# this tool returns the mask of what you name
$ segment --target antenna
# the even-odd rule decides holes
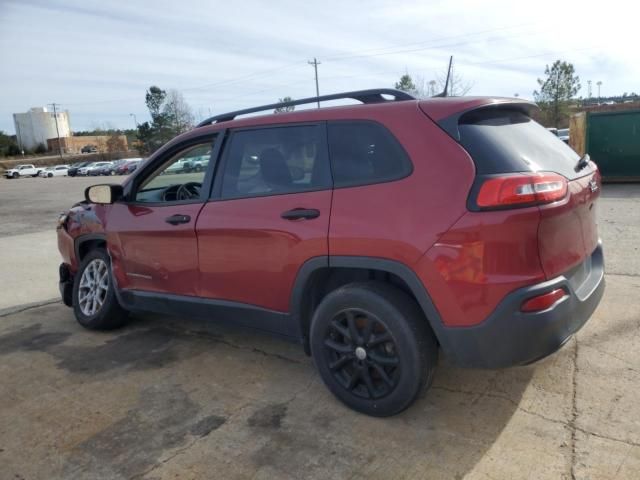
[[[449,96],[447,94],[450,77],[452,65],[452,62],[453,56],[450,56],[449,64],[448,66],[446,79],[444,89],[444,91],[439,94],[434,96],[435,97],[445,97]]]

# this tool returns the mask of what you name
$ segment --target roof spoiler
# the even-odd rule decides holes
[[[507,109],[520,111],[530,116],[532,111],[539,108],[535,103],[527,101],[504,98],[505,99],[496,99],[491,103],[478,105],[455,113],[439,120],[435,122],[452,137],[459,143],[461,139],[458,126],[462,117],[470,113],[485,110]]]

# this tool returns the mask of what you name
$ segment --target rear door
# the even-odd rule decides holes
[[[566,272],[592,254],[596,247],[598,240],[595,203],[600,193],[600,176],[594,163],[590,162],[577,169],[580,156],[556,136],[521,111],[505,107],[491,109],[481,109],[462,115],[459,125],[460,141],[473,158],[478,176],[520,172],[555,172],[568,180],[568,195],[563,200],[539,207],[541,217],[538,232],[538,243],[541,264],[548,279]]]
[[[326,127],[324,122],[286,126],[239,129],[231,132],[222,157],[222,175],[217,174],[212,199],[203,208],[196,227],[199,249],[200,281],[199,296],[251,305],[282,312],[288,311],[291,292],[296,275],[302,264],[308,259],[329,254],[327,241],[332,193],[332,185],[326,145]]]
[[[195,227],[198,216],[208,196],[212,172],[207,171],[170,173],[172,165],[194,156],[211,155],[214,138],[208,135],[174,147],[145,167],[144,171],[134,179],[131,190],[126,200],[112,205],[108,215],[106,228],[114,272],[120,288],[191,296],[196,295],[199,275],[197,245]]]

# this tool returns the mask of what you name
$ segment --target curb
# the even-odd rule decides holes
[[[62,303],[60,299],[56,298],[25,304],[8,307],[0,310],[0,317],[3,317],[22,312],[27,310],[44,306],[58,303]]]

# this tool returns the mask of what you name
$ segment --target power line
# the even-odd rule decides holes
[[[296,62],[294,63],[285,64],[275,68],[253,72],[249,74],[224,80],[218,82],[210,83],[192,87],[182,88],[179,90],[184,91],[191,91],[238,83],[248,79],[257,78],[264,76],[277,71],[281,71],[302,66],[302,62]],[[117,99],[102,100],[83,102],[63,102],[67,105],[88,105],[120,102],[140,100],[140,96],[124,98]]]
[[[515,57],[504,59],[492,60],[480,62],[467,62],[466,65],[480,66],[483,65],[497,64],[502,63],[540,57],[551,55],[559,55],[564,54],[570,52],[579,52],[597,49],[597,46],[590,46],[590,47],[575,49],[570,49],[562,51],[548,51],[543,53],[524,56],[519,57]]]
[[[491,29],[482,30],[465,34],[437,38],[425,41],[403,44],[375,49],[356,50],[347,54],[326,57],[324,61],[335,61],[337,62],[354,58],[364,58],[414,52],[438,48],[447,48],[465,45],[479,41],[478,39],[471,41],[460,42],[447,44],[438,44],[434,45],[431,43],[458,38],[462,38],[500,31],[512,29],[524,26],[534,25],[534,23],[525,23],[513,26],[507,26]],[[225,86],[240,83],[246,80],[262,77],[271,73],[278,72],[301,66],[303,62],[297,61],[271,68],[257,71],[237,77],[192,87],[181,88],[180,90],[184,92],[206,89],[219,86]],[[67,105],[88,105],[132,101],[140,100],[139,96],[134,97],[104,100],[100,100],[84,102],[63,102]],[[380,50],[386,50],[415,45],[423,45],[426,44],[432,44],[427,46],[413,49],[404,49],[385,52],[380,52]],[[511,35],[485,38],[484,41],[490,41],[501,40],[524,34],[522,33]],[[374,51],[379,53],[366,53]]]
[[[424,41],[402,44],[398,44],[393,46],[376,48],[350,52],[345,54],[325,57],[325,61],[337,61],[345,59],[400,53],[404,53],[405,49],[398,52],[380,52],[384,50],[390,50],[405,47],[420,45],[454,39],[458,38],[462,38],[500,31],[513,29],[525,26],[535,25],[534,21],[521,24],[508,26],[491,29],[482,30],[463,34],[441,37]],[[367,54],[370,52],[374,52],[369,55]]]

